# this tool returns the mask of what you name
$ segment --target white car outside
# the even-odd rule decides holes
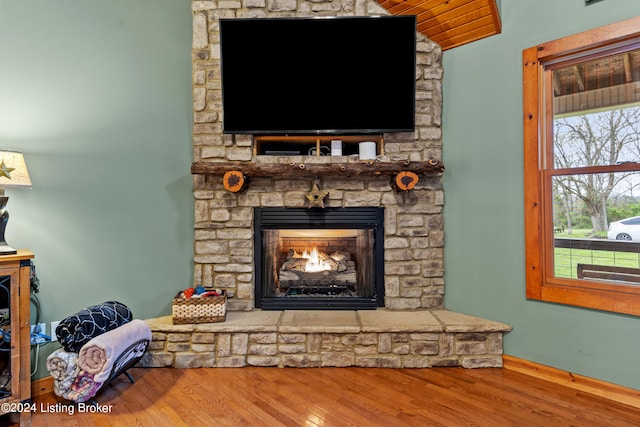
[[[607,238],[614,240],[640,241],[640,216],[636,216],[618,221],[611,222],[607,233]]]

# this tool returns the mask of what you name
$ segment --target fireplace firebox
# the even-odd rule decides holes
[[[345,310],[350,309],[374,309],[384,305],[384,208],[363,207],[359,208],[337,208],[315,209],[291,208],[254,208],[254,224],[256,280],[255,289],[256,307],[268,310],[299,309]]]

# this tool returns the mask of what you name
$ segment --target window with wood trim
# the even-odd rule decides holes
[[[640,16],[628,20],[532,47],[523,51],[525,228],[527,298],[640,316]]]

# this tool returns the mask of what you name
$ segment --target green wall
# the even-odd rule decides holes
[[[129,305],[135,317],[144,319],[170,313],[171,299],[178,290],[191,286],[193,251],[193,200],[190,167],[192,159],[191,42],[191,13],[189,0],[0,0],[0,147],[23,150],[34,186],[31,190],[8,189],[10,216],[5,238],[14,247],[32,249],[40,282],[41,321],[59,320],[89,305],[114,299]],[[49,344],[40,351],[40,367],[34,378],[48,375],[41,362],[57,345]]]
[[[505,336],[505,353],[561,369],[630,387],[640,389],[640,318],[525,300],[523,201],[522,50],[534,45],[639,15],[640,2],[636,0],[604,0],[585,7],[584,0],[512,0],[501,3],[502,34],[444,52],[443,113],[445,211],[445,305],[450,309],[477,315],[511,324],[514,330]]]
[[[24,150],[32,177],[33,190],[7,190],[11,215],[6,237],[11,245],[33,249],[41,283],[42,321],[55,321],[88,305],[114,298],[130,306],[136,317],[145,318],[168,314],[174,292],[191,284],[193,248],[193,207],[191,174],[191,12],[189,0],[0,0],[0,147]],[[501,3],[503,33],[444,53],[444,127],[446,266],[446,307],[512,324],[515,329],[504,339],[507,354],[639,389],[640,373],[637,366],[640,349],[638,318],[525,300],[523,234],[521,51],[526,47],[640,14],[638,0],[605,0],[586,7],[583,0],[514,0]],[[39,364],[55,346],[50,344],[41,351]],[[41,366],[36,378],[47,375]]]

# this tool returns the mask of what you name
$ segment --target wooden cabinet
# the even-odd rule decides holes
[[[30,423],[31,414],[27,404],[31,398],[30,357],[30,283],[31,271],[30,260],[35,256],[29,250],[19,250],[17,254],[0,256],[0,314],[2,318],[0,349],[0,365],[4,373],[0,377],[8,381],[8,386],[1,382],[0,386],[4,386],[0,398],[0,415],[12,412],[19,412],[21,426]]]
[[[323,135],[321,136],[258,136],[254,137],[254,155],[265,155],[288,156],[306,155],[315,156],[331,155],[331,145],[332,141],[340,141],[342,149],[342,156],[357,156],[359,152],[359,143],[369,141],[376,143],[376,155],[384,155],[383,142],[383,137],[379,135]]]

